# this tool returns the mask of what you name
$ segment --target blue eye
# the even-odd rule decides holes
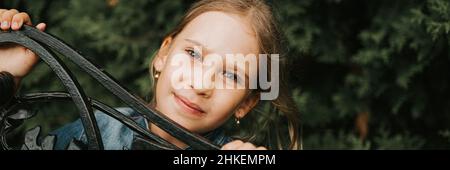
[[[186,49],[185,51],[192,57],[195,59],[200,60],[202,59],[201,55],[197,51],[190,49]]]
[[[224,72],[224,76],[227,78],[228,78],[234,81],[239,83],[240,81],[239,77],[235,74],[233,73],[228,72]]]

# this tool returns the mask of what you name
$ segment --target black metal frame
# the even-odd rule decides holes
[[[62,41],[47,33],[38,30],[29,26],[24,26],[21,30],[17,31],[0,32],[0,43],[8,42],[15,43],[22,45],[34,52],[55,72],[67,91],[67,93],[53,92],[27,94],[20,96],[16,96],[0,107],[0,144],[3,150],[7,150],[11,149],[6,142],[6,135],[13,129],[17,127],[19,120],[24,120],[34,114],[26,112],[16,112],[22,108],[34,102],[65,100],[72,100],[76,106],[79,112],[81,121],[85,130],[87,141],[87,149],[94,150],[100,150],[104,149],[99,130],[93,112],[93,108],[97,109],[119,121],[143,137],[143,141],[155,149],[181,149],[160,137],[141,127],[130,118],[124,115],[115,109],[100,102],[89,98],[84,92],[76,78],[59,58],[46,48],[47,47],[59,53],[68,59],[93,78],[113,94],[152,123],[183,142],[195,149],[219,149],[219,147],[202,137],[189,131],[156,110],[147,106],[144,101],[130,93],[107,73],[98,68],[79,53]],[[1,98],[9,97],[0,94]],[[42,145],[46,144],[48,149],[48,144],[43,141]]]

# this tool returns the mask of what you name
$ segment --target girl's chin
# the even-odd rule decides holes
[[[196,127],[196,125],[202,124],[200,120],[198,119],[194,119],[190,117],[185,115],[186,114],[178,111],[174,111],[170,113],[172,114],[165,114],[167,117],[179,124],[185,128],[190,130],[191,131],[195,130],[199,127]]]
[[[201,134],[206,133],[210,131],[210,128],[203,126],[198,126],[201,125],[205,125],[205,122],[201,121],[203,120],[196,119],[192,119],[188,118],[183,114],[185,113],[171,112],[175,114],[173,114],[165,115],[168,117],[172,120],[181,125],[181,126],[194,133]]]

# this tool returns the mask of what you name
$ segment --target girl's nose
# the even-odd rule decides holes
[[[197,93],[195,94],[208,98],[206,97],[210,97],[213,93],[215,88],[214,86],[215,80],[215,73],[216,67],[209,67],[203,66],[203,70],[202,68],[201,72],[195,72],[191,78],[194,78],[190,85],[192,89]]]
[[[195,85],[195,83],[191,84],[191,87],[197,95],[207,98],[209,98],[212,94],[214,90],[213,88],[203,86]]]

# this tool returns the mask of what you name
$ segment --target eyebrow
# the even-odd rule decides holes
[[[199,42],[198,41],[186,38],[185,40],[184,38],[184,40],[194,44],[198,46],[201,46],[202,48],[202,50],[204,50],[208,53],[210,53],[210,51],[206,46]],[[237,67],[233,67],[234,73],[238,74],[238,72],[237,68],[238,69],[242,70],[244,73],[244,77],[246,83],[249,79],[249,76],[248,75],[246,71],[245,73],[245,69],[241,68],[237,65],[234,65]]]
[[[198,41],[186,38],[185,40],[184,38],[184,40],[194,44],[198,46],[200,46],[203,48],[201,49],[209,53],[210,51],[206,45],[204,45]]]

